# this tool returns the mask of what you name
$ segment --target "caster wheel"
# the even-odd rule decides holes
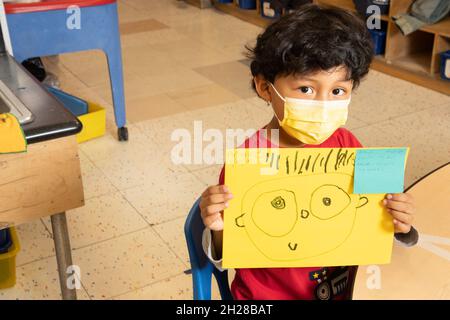
[[[128,129],[125,127],[120,127],[122,128],[118,128],[118,137],[119,141],[128,141]]]

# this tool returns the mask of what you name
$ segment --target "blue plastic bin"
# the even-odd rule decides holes
[[[232,0],[217,0],[218,3],[231,3],[234,1]]]
[[[375,30],[369,30],[370,33],[374,43],[374,51],[375,55],[380,55],[384,54],[385,50],[386,42],[386,31],[384,30],[377,30],[373,29]]]
[[[238,0],[239,6],[240,8],[245,9],[256,9],[256,0]]]
[[[389,13],[389,6],[390,1],[388,0],[359,0],[355,1],[355,0],[353,2],[355,5],[357,11],[362,14],[367,16],[368,14],[367,10],[369,6],[377,6],[380,10],[380,14],[385,15]]]
[[[446,80],[450,80],[450,50],[443,52],[440,55],[440,62],[441,60],[440,67],[440,74],[442,79]]]
[[[281,10],[277,10],[270,8],[270,1],[268,0],[260,0],[261,6],[261,16],[265,18],[274,19],[279,18],[281,15]]]
[[[0,230],[0,246],[3,246],[1,245],[5,242],[7,235],[7,229],[4,229]]]
[[[7,253],[12,244],[12,241],[10,232],[9,228],[4,229],[0,230],[0,254]]]
[[[85,101],[77,97],[71,95],[67,93],[53,87],[49,86],[47,86],[47,90],[52,94],[70,111],[76,116],[80,116],[88,113],[88,103]]]

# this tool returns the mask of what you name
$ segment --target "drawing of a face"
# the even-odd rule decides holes
[[[354,194],[350,194],[352,187],[352,177],[346,174],[338,173],[329,173],[326,180],[333,182],[329,184],[317,183],[317,174],[293,177],[281,178],[263,182],[255,185],[246,192],[242,202],[241,215],[235,219],[236,225],[245,229],[249,237],[259,251],[271,260],[286,261],[302,259],[323,254],[334,249],[343,243],[351,233],[355,220],[357,209],[367,204],[367,198]],[[306,234],[313,235],[306,238]]]

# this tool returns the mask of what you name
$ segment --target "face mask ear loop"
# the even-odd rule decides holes
[[[286,102],[285,98],[282,97],[274,86],[271,82],[268,82],[270,85],[274,90],[279,97],[282,101]],[[282,123],[282,120],[279,119],[275,111],[274,114],[280,124]]]
[[[274,90],[278,96],[282,101],[286,102],[285,98],[282,97],[275,87],[270,81],[269,83],[270,85]]]

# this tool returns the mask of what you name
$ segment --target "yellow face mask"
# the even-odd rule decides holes
[[[312,100],[292,98],[287,97],[285,98],[280,95],[272,83],[270,83],[275,92],[284,102],[284,118],[281,120],[276,116],[280,125],[289,135],[306,144],[316,145],[320,144],[329,138],[338,128],[346,123],[348,114],[348,106],[351,99],[330,101],[328,100]]]

